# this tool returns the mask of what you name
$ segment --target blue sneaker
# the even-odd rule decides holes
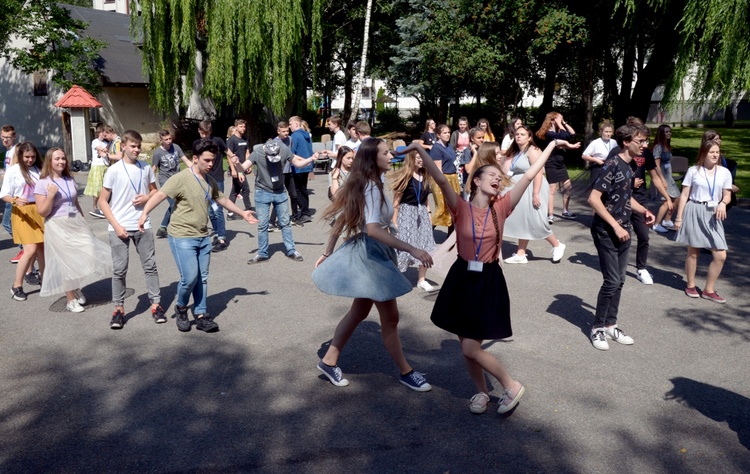
[[[334,386],[340,387],[349,386],[349,381],[343,377],[341,369],[337,366],[332,367],[325,364],[321,360],[317,365],[318,370],[320,370],[329,380]]]
[[[404,385],[411,389],[416,391],[423,392],[430,391],[432,387],[426,380],[423,374],[413,370],[405,375],[400,375],[400,382]]]

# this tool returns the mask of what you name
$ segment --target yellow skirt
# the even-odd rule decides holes
[[[44,219],[38,212],[35,202],[22,206],[18,206],[14,205],[12,208],[11,221],[14,243],[19,244],[31,244],[44,242]]]
[[[442,192],[438,186],[433,186],[432,190],[435,202],[435,209],[432,215],[432,226],[443,226],[447,227],[452,225],[452,219],[445,202]],[[458,195],[461,199],[461,193],[457,174],[446,174],[445,176],[448,180],[452,188]]]

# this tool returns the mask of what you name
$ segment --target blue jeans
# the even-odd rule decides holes
[[[173,198],[167,197],[167,200],[169,204],[169,206],[164,216],[160,225],[161,228],[166,228],[168,225],[170,221],[173,207],[174,207],[175,202]]]
[[[8,233],[12,236],[11,218],[12,210],[12,203],[6,203],[2,221],[2,225]]]
[[[286,192],[274,193],[266,191],[256,186],[255,192],[256,210],[258,221],[258,255],[262,257],[268,257],[268,231],[271,203],[273,205],[278,217],[279,225],[281,228],[283,241],[286,248],[286,255],[292,254],[295,250],[295,246],[291,228],[289,210],[289,199]]]
[[[226,240],[226,234],[225,219],[224,215],[223,208],[220,207],[218,211],[214,211],[210,205],[209,208],[209,218],[214,232],[219,240]],[[219,189],[223,194],[224,191],[224,182],[217,181],[217,185]]]
[[[210,237],[176,238],[169,235],[168,241],[180,275],[180,279],[177,289],[177,306],[184,307],[188,305],[190,296],[192,293],[194,304],[194,315],[205,315],[207,310],[207,287],[211,250]]]

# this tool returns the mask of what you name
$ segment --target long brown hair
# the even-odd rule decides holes
[[[424,191],[426,194],[430,192],[432,183],[432,179],[423,166],[421,169],[417,168],[416,161],[418,155],[416,151],[412,151],[406,155],[403,167],[391,173],[388,177],[391,180],[390,187],[395,193],[403,193],[409,184],[413,173],[421,174],[423,180],[422,184]]]
[[[720,150],[720,144],[713,140],[707,140],[701,144],[701,146],[696,163],[695,167],[700,167],[704,165],[705,161],[710,150],[713,146],[717,146]],[[720,159],[716,166],[721,166],[721,161]]]
[[[25,181],[28,185],[33,186],[34,182],[29,173],[29,166],[26,165],[23,159],[23,155],[29,151],[33,151],[35,155],[35,163],[31,166],[34,166],[41,170],[43,163],[41,156],[37,148],[32,143],[27,141],[20,144],[16,147],[14,159],[18,164]]]
[[[666,138],[666,131],[671,129],[671,127],[665,124],[661,124],[657,129],[657,131],[654,146],[661,145],[664,150],[669,152],[672,149],[671,144],[671,139]]]
[[[550,112],[546,114],[543,124],[540,129],[536,133],[536,137],[540,139],[545,139],[546,133],[552,128],[554,120],[559,116],[559,112]]]
[[[379,144],[384,142],[379,139],[370,137],[363,140],[359,147],[346,181],[336,193],[332,203],[323,214],[322,218],[333,222],[331,232],[338,235],[343,234],[348,237],[359,233],[364,222],[365,189],[370,184],[374,184],[381,193],[381,206],[385,201],[381,176],[382,172],[377,163],[378,150]]]
[[[510,147],[506,151],[506,156],[509,157],[515,156],[517,153],[521,152],[520,146],[518,144],[515,139],[515,133]],[[536,146],[531,128],[525,125],[521,125],[516,129],[516,133],[521,129],[525,130],[529,136],[530,140],[528,145],[527,150],[531,148]]]
[[[44,163],[40,175],[40,179],[46,178],[51,176],[52,166],[52,159],[54,152],[59,151],[63,151],[63,155],[65,153],[63,149],[58,147],[53,147],[48,150],[45,156]],[[61,175],[64,178],[68,178],[73,179],[72,175],[70,171],[70,162],[65,154],[66,163],[66,167],[62,170]]]
[[[497,142],[484,142],[477,151],[476,162],[474,169],[470,174],[464,187],[465,193],[471,193],[471,185],[478,169],[487,165],[493,165],[499,168],[501,165],[497,162],[496,153],[500,146]],[[510,181],[504,173],[502,173],[502,184],[503,188],[510,185]]]

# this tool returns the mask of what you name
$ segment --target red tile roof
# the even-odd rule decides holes
[[[99,101],[83,88],[75,84],[55,105],[56,107],[63,108],[98,108],[103,106]]]

